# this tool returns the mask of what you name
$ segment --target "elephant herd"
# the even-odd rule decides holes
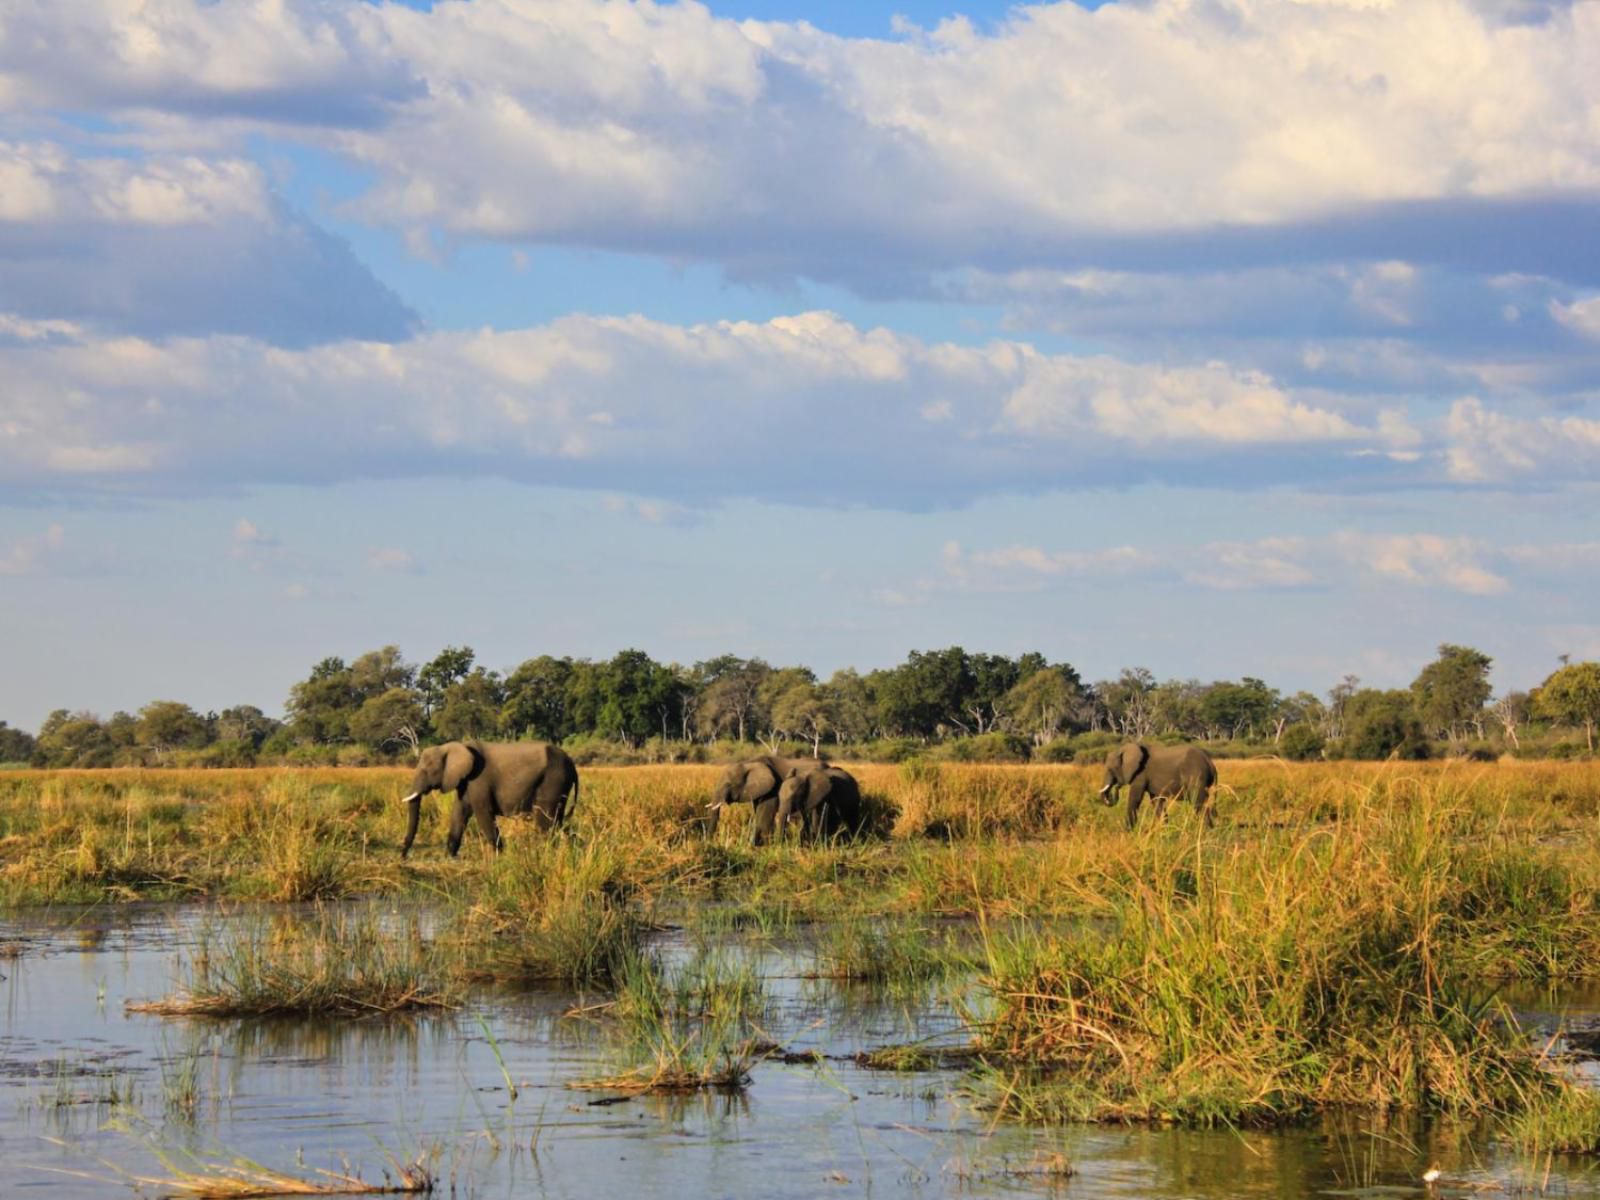
[[[456,792],[447,841],[449,855],[457,855],[469,820],[475,817],[481,833],[497,850],[502,844],[496,821],[504,816],[529,815],[540,830],[562,826],[569,801],[577,803],[579,786],[576,764],[561,747],[542,742],[489,744],[468,739],[422,750],[409,793],[401,801],[410,807],[401,857],[408,855],[417,835],[422,796],[434,791]],[[714,789],[705,828],[714,833],[723,808],[738,802],[753,806],[752,841],[761,844],[796,820],[802,842],[820,843],[860,833],[864,812],[859,784],[850,773],[823,760],[762,755],[726,766]],[[1196,746],[1156,746],[1130,742],[1108,753],[1099,799],[1114,806],[1123,787],[1128,789],[1127,826],[1134,829],[1143,800],[1152,799],[1159,815],[1168,799],[1184,795],[1193,801],[1211,823],[1210,792],[1218,776],[1211,756]]]

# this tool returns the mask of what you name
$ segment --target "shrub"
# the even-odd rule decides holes
[[[1029,747],[1026,740],[1015,734],[1004,732],[991,732],[985,734],[957,739],[949,742],[945,748],[945,755],[953,761],[961,762],[1018,763],[1028,761]]]
[[[1300,723],[1291,726],[1285,730],[1277,745],[1280,756],[1293,761],[1306,761],[1321,756],[1326,741],[1312,725]]]

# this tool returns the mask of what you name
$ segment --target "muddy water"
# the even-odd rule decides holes
[[[20,942],[21,953],[0,963],[0,1165],[4,1195],[124,1196],[134,1176],[171,1176],[158,1157],[188,1168],[241,1156],[283,1172],[349,1167],[378,1180],[390,1154],[404,1158],[431,1147],[444,1195],[577,1197],[1058,1194],[1079,1197],[1239,1197],[1462,1195],[1541,1182],[1553,1194],[1600,1195],[1600,1176],[1581,1164],[1528,1165],[1478,1131],[1337,1125],[1273,1134],[1126,1129],[993,1127],[958,1099],[959,1072],[879,1075],[848,1061],[855,1050],[935,1033],[952,1022],[947,1010],[818,985],[799,978],[801,959],[779,948],[760,951],[768,990],[776,999],[768,1029],[784,1045],[827,1055],[816,1065],[763,1062],[743,1094],[627,1099],[568,1087],[615,1064],[597,1024],[563,1015],[578,999],[571,994],[478,992],[460,1015],[395,1022],[193,1022],[124,1013],[124,1000],[164,996],[175,987],[178,957],[213,913],[163,908],[0,921],[0,942]],[[1515,1006],[1547,1023],[1600,1028],[1600,991],[1529,992],[1513,995]],[[1419,1176],[1432,1163],[1444,1170],[1444,1185],[1425,1194]],[[169,1094],[187,1091],[198,1097],[192,1113],[169,1104]],[[1073,1165],[1070,1178],[1050,1172],[1059,1155]]]

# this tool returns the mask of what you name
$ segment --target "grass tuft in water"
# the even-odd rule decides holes
[[[467,979],[518,982],[549,982],[581,987],[612,982],[622,964],[637,953],[646,924],[633,909],[620,855],[600,842],[581,846],[569,838],[531,835],[509,840],[505,850],[453,902],[447,937],[456,952],[459,972]]]
[[[738,1091],[748,1085],[751,1066],[780,1049],[760,1033],[759,1021],[768,1003],[763,982],[752,965],[715,951],[702,953],[670,970],[644,954],[630,957],[619,974],[617,996],[606,1012],[615,1044],[613,1055],[623,1065],[607,1075],[571,1083],[572,1088],[640,1093],[647,1092]]]
[[[361,1017],[456,1007],[460,989],[437,969],[435,957],[413,922],[400,929],[392,927],[372,908],[355,911],[318,907],[308,914],[285,914],[266,920],[239,920],[203,935],[196,949],[184,964],[180,991],[161,1000],[127,1003],[127,1010],[167,1016],[246,1017],[329,1016]]]

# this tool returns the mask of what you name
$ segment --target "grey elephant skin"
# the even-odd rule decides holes
[[[784,835],[791,817],[799,818],[801,841],[813,844],[825,843],[837,836],[855,836],[860,830],[862,814],[861,793],[856,779],[845,769],[830,766],[823,769],[795,774],[784,780],[779,790],[776,826],[780,837]]]
[[[1106,757],[1104,782],[1099,798],[1109,806],[1117,802],[1119,788],[1128,788],[1127,827],[1135,828],[1141,803],[1148,796],[1155,802],[1158,815],[1164,810],[1167,799],[1179,796],[1189,797],[1203,813],[1208,824],[1211,820],[1210,791],[1217,779],[1216,767],[1210,755],[1197,746],[1148,746],[1142,743],[1129,743],[1113,750]]]
[[[755,758],[731,764],[725,769],[714,789],[707,826],[708,835],[716,830],[722,808],[733,803],[750,803],[754,809],[751,837],[753,844],[762,844],[774,831],[781,787],[788,778],[827,768],[828,762],[820,759],[792,759],[763,754]]]
[[[400,856],[407,856],[417,833],[422,796],[434,791],[454,791],[456,796],[446,848],[451,856],[457,855],[470,816],[476,818],[480,831],[498,851],[501,844],[496,818],[531,813],[539,829],[558,828],[564,820],[569,796],[576,803],[579,788],[576,764],[560,747],[544,742],[488,743],[466,740],[426,748],[420,754],[410,793],[401,802],[409,805],[408,825]]]

